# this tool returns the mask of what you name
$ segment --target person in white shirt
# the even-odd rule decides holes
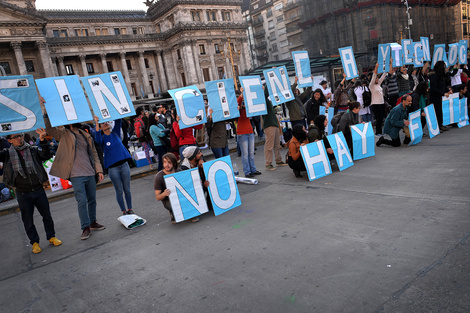
[[[359,109],[360,122],[367,122],[371,121],[371,114],[369,106],[365,107],[364,106],[363,94],[365,91],[369,91],[369,90],[365,84],[361,80],[357,80],[354,87],[354,92],[356,96],[357,101],[360,103],[360,111]]]
[[[331,101],[332,99],[331,100],[332,95],[331,90],[330,88],[327,88],[327,81],[324,80],[320,82],[321,89],[323,93],[324,94],[327,101]]]

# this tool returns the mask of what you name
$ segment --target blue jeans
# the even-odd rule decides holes
[[[80,177],[74,177],[70,178],[73,187],[74,193],[78,206],[78,212],[80,220],[81,228],[82,230],[90,226],[90,224],[96,221],[96,185],[95,176],[82,176]]]
[[[162,170],[163,168],[163,158],[162,160],[163,155],[167,152],[167,150],[165,146],[156,146],[154,147],[157,155],[158,167],[157,166],[158,171]]]
[[[131,178],[129,165],[127,162],[118,166],[109,168],[108,170],[108,174],[112,182],[115,189],[116,195],[116,199],[122,212],[126,211],[126,207],[124,204],[122,193],[124,192],[126,200],[128,210],[132,209],[132,200],[130,186],[130,182]]]
[[[243,170],[245,175],[256,172],[257,170],[254,163],[254,134],[253,133],[249,134],[237,135],[239,145],[241,150],[242,156],[242,160]]]
[[[211,148],[212,151],[214,155],[215,159],[216,159],[229,155],[229,149],[227,145],[226,147],[222,148]]]
[[[39,236],[35,226],[33,218],[35,205],[42,217],[44,226],[46,232],[47,240],[55,236],[54,225],[50,211],[48,199],[44,189],[38,189],[40,190],[25,193],[17,192],[17,198],[19,206],[21,212],[21,216],[24,226],[26,232],[31,244],[35,243],[35,242],[39,243]]]
[[[361,122],[365,122],[366,123],[372,121],[371,114],[369,113],[365,114],[364,114],[360,116],[362,120]]]

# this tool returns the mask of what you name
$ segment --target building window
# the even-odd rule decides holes
[[[193,21],[197,22],[201,21],[200,11],[191,11],[192,19]]]
[[[181,77],[183,86],[186,86],[187,85],[185,75],[185,73],[181,73]]]
[[[225,78],[225,74],[224,67],[219,67],[217,68],[218,70],[218,75],[219,75],[218,79],[223,79]]]
[[[126,59],[126,63],[127,67],[128,70],[132,70],[132,68],[131,61]]]
[[[180,49],[177,49],[177,59],[180,60],[181,60],[181,54]]]
[[[145,58],[144,60],[145,68],[149,68],[149,64],[148,59]]]
[[[173,15],[171,15],[168,17],[169,25],[170,23],[170,28],[173,28],[175,25],[175,20]]]
[[[274,22],[275,21],[271,20],[269,21],[268,22],[268,29],[273,29],[275,27]]]
[[[204,44],[200,44],[199,47],[199,49],[200,55],[204,55],[206,54],[205,49],[205,48]]]
[[[231,20],[231,16],[230,11],[226,11],[222,12],[222,17],[223,21],[229,21]]]
[[[253,10],[257,10],[259,6],[258,4],[254,4],[253,6]]]
[[[203,68],[203,77],[205,82],[207,82],[211,80],[210,77],[210,72],[209,68]]]
[[[214,10],[207,10],[206,13],[208,22],[209,21],[216,21],[217,19],[216,15],[216,11]]]
[[[60,37],[68,37],[68,35],[67,30],[61,30],[60,33]]]
[[[95,29],[95,33],[97,36],[101,35],[105,36],[103,35],[108,35],[108,29],[106,28],[103,28],[99,29]]]
[[[34,65],[32,60],[26,60],[24,61],[27,72],[35,72],[35,70]]]
[[[59,32],[59,30],[53,30],[53,37],[60,37]]]
[[[221,54],[220,53],[219,45],[218,44],[214,44],[215,53],[217,54]]]
[[[136,85],[133,81],[131,84],[131,88],[133,93],[133,95],[137,95],[137,90]]]
[[[272,16],[273,14],[272,9],[271,8],[267,10],[267,16],[268,18]]]
[[[276,37],[275,32],[271,32],[270,35],[270,40],[276,40]]]
[[[135,34],[142,34],[146,33],[144,31],[144,27],[135,27],[132,30],[134,35]]]
[[[75,36],[79,37],[84,36],[88,36],[88,29],[74,29],[75,32]]]
[[[118,28],[114,28],[114,31],[115,35],[120,35],[120,29]]]
[[[121,35],[122,34],[124,35],[127,34],[127,28],[120,28]]]
[[[278,31],[278,36],[280,36],[286,33],[286,28],[283,28]]]
[[[281,3],[275,6],[275,10],[278,11],[282,10],[283,6],[283,4]]]
[[[276,18],[278,19],[276,19],[278,23],[283,21],[284,19],[283,15],[280,16]]]
[[[53,30],[53,37],[68,37],[67,30]]]
[[[0,67],[2,67],[5,71],[6,74],[12,74],[9,62],[0,62]]]
[[[277,52],[278,50],[277,44],[272,44],[272,52]]]
[[[94,68],[92,63],[86,63],[87,72],[90,73],[94,73]]]
[[[230,43],[230,46],[233,52],[237,52],[236,51],[235,47],[233,43]]]
[[[73,75],[74,73],[73,66],[71,64],[67,64],[66,66],[65,64],[66,74],[69,75]]]
[[[156,31],[157,33],[161,33],[161,29],[160,24],[156,24]]]
[[[113,72],[114,70],[113,65],[111,61],[107,61],[106,63],[107,65],[108,72]]]

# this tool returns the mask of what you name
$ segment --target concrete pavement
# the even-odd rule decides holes
[[[460,129],[453,128],[433,139],[425,138],[418,146],[396,148],[382,147],[376,149],[376,156],[355,162],[354,166],[342,172],[334,167],[333,175],[311,182],[305,177],[297,180],[288,166],[269,172],[264,170],[264,155],[259,147],[254,161],[262,174],[257,185],[239,185],[243,206],[216,217],[210,213],[203,215],[198,223],[170,224],[168,214],[153,196],[153,176],[147,176],[131,181],[135,212],[147,219],[147,224],[129,232],[116,221],[119,211],[112,187],[98,190],[98,221],[108,226],[105,230],[93,233],[90,239],[82,242],[74,198],[59,200],[51,204],[57,235],[65,243],[59,247],[47,246],[39,217],[36,222],[42,241],[43,253],[33,255],[18,213],[0,216],[0,226],[4,235],[0,240],[3,256],[0,262],[0,312],[128,312],[132,311],[151,312],[468,312],[470,307],[470,256],[468,239],[470,235],[469,174],[468,164],[470,127]],[[232,158],[241,170],[241,160],[233,153]]]

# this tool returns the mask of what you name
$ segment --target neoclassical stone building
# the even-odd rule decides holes
[[[151,98],[156,94],[167,90],[194,84],[204,90],[204,82],[224,78],[238,77],[250,69],[250,63],[246,32],[247,26],[242,17],[241,8],[242,0],[171,0],[147,1],[148,11],[114,11],[36,10],[34,0],[0,0],[0,64],[8,75],[20,75],[31,74],[36,78],[71,75],[75,74],[83,76],[121,70],[132,98],[146,97]]]

